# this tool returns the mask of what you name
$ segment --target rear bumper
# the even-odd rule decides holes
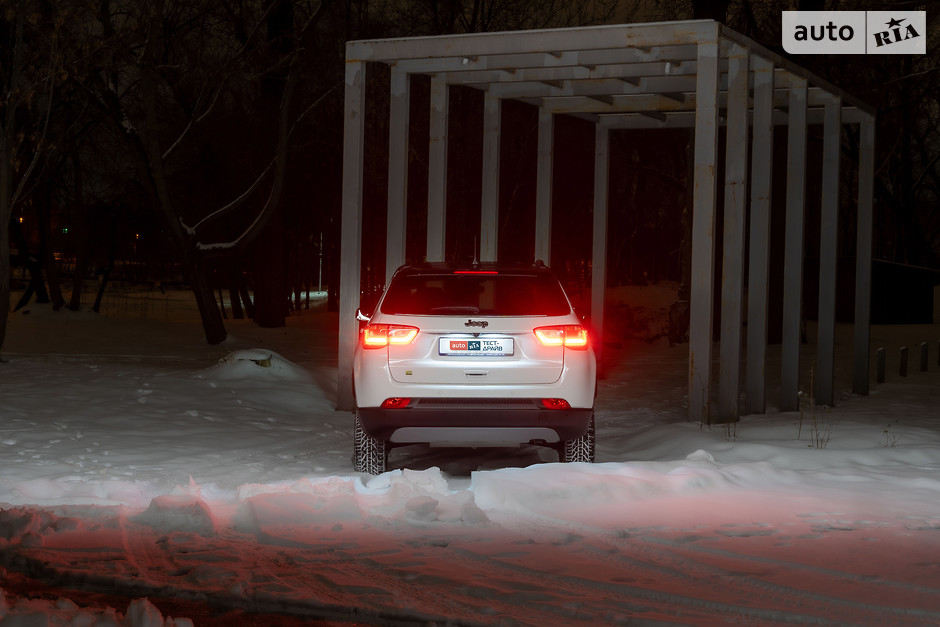
[[[464,380],[434,383],[403,383],[393,379],[385,351],[369,351],[358,349],[354,361],[353,375],[356,404],[360,407],[379,407],[385,399],[395,397],[420,398],[480,398],[484,399],[499,398],[529,399],[534,398],[563,398],[574,407],[593,407],[596,388],[596,365],[593,351],[567,351],[561,376],[552,383],[521,383],[502,376],[483,359],[467,362],[466,370],[462,366],[459,370]],[[476,370],[490,370],[487,376],[474,376]]]
[[[372,436],[383,441],[401,443],[425,442],[438,446],[497,446],[516,445],[533,441],[552,444],[577,438],[585,432],[594,413],[593,408],[577,408],[561,410],[544,409],[537,399],[485,399],[435,398],[431,399],[413,399],[413,404],[402,409],[358,408],[358,416],[364,430]]]

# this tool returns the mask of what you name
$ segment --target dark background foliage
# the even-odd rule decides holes
[[[29,289],[27,296],[72,309],[98,304],[109,283],[117,280],[162,288],[176,283],[194,291],[210,344],[226,338],[217,294],[224,290],[237,315],[248,315],[264,326],[282,326],[293,307],[303,307],[301,293],[323,286],[335,300],[339,258],[343,107],[344,44],[347,40],[694,18],[718,19],[780,54],[780,11],[787,9],[883,9],[835,0],[793,3],[780,1],[668,2],[657,0],[356,0],[315,2],[311,0],[0,0],[0,347],[10,309],[11,277]],[[803,57],[793,60],[878,109],[874,256],[881,261],[937,269],[940,252],[940,214],[935,209],[940,189],[940,73],[937,69],[937,13],[922,3],[895,3],[900,9],[928,11],[928,56]],[[690,132],[616,132],[611,140],[610,283],[682,282],[687,270]],[[556,123],[556,190],[552,266],[576,281],[589,271],[593,128],[585,122],[561,116]],[[537,115],[527,104],[505,103],[500,218],[501,258],[530,259],[534,201]],[[473,257],[473,234],[479,232],[482,95],[455,87],[452,98],[447,248],[454,257]],[[364,242],[365,289],[383,281],[387,140],[387,70],[370,68],[367,134]],[[426,208],[427,126],[426,84],[416,79],[411,118],[408,255],[420,258]],[[842,138],[846,160],[857,161],[857,139],[849,130]],[[841,235],[840,255],[854,255],[854,233],[849,225]],[[853,212],[854,183],[846,173],[845,212]],[[94,304],[81,302],[91,280],[100,288]],[[807,219],[808,259],[819,253],[812,249],[814,221]]]

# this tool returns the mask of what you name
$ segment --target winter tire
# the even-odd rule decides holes
[[[588,427],[581,436],[573,440],[564,441],[561,451],[561,461],[565,463],[578,462],[588,462],[593,463],[595,460],[595,420],[593,414]]]
[[[385,442],[369,435],[363,428],[357,413],[355,421],[353,465],[355,471],[376,475],[386,472],[387,466],[387,447]]]

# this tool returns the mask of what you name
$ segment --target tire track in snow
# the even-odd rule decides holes
[[[563,617],[570,623],[616,622],[632,617],[679,619],[693,623],[712,624],[716,616],[738,616],[768,624],[800,622],[845,622],[861,625],[920,625],[939,622],[940,612],[848,600],[824,592],[826,578],[858,585],[882,585],[852,573],[808,567],[803,570],[818,571],[822,579],[808,581],[807,589],[771,580],[775,572],[792,564],[745,554],[717,552],[723,564],[709,559],[687,559],[688,540],[665,537],[668,529],[659,534],[633,535],[624,542],[598,536],[565,538],[513,546],[503,543],[501,551],[485,551],[486,545],[479,544],[472,548],[465,542],[455,549],[455,567],[487,573],[484,587],[494,593],[487,601],[495,607],[501,605],[493,599],[501,595],[515,605],[536,611],[548,604],[555,607],[548,616]],[[929,603],[938,591],[922,586],[922,603]],[[693,552],[705,558],[711,557],[711,549],[695,547]],[[890,593],[908,587],[885,581]],[[449,594],[458,594],[459,586],[448,586]],[[584,600],[579,608],[572,599]]]
[[[592,535],[589,541],[568,544],[564,548],[573,555],[587,556],[589,562],[608,565],[624,572],[639,573],[630,580],[647,581],[658,590],[683,589],[697,592],[671,597],[670,603],[705,607],[772,622],[786,616],[786,620],[833,621],[866,624],[920,625],[940,622],[940,613],[923,609],[906,608],[898,597],[900,592],[916,592],[923,607],[937,602],[940,590],[887,581],[874,582],[863,576],[847,572],[702,546],[698,542],[708,542],[709,538],[681,532],[683,538],[664,530],[659,533],[644,532],[619,541]],[[847,600],[824,592],[828,583],[835,581],[851,585],[869,585],[892,597],[896,604],[892,606]],[[773,581],[774,573],[789,572],[799,571],[799,586]],[[569,557],[566,563],[576,563]]]
[[[366,522],[313,524],[309,520],[300,526],[287,521],[284,527],[272,527],[267,523],[229,526],[209,537],[176,533],[155,543],[145,533],[129,534],[134,546],[128,550],[141,554],[141,562],[161,564],[154,576],[165,585],[200,590],[227,607],[253,606],[260,602],[269,608],[291,613],[318,612],[320,607],[357,608],[365,612],[412,616],[445,617],[455,620],[477,615],[476,599],[464,600],[441,594],[439,589],[428,585],[423,571],[414,572],[402,563],[422,566],[426,563],[399,539]],[[207,556],[218,564],[222,554],[239,565],[231,570],[251,574],[247,577],[206,566]],[[172,557],[163,550],[172,545],[174,549]],[[390,560],[397,565],[391,568],[384,559]],[[550,622],[551,614],[543,617]]]
[[[940,589],[887,579],[882,576],[862,575],[837,568],[837,564],[830,568],[806,563],[802,560],[782,560],[764,555],[729,551],[725,549],[677,542],[673,539],[661,537],[644,537],[643,540],[659,546],[673,554],[676,561],[696,567],[707,577],[735,576],[735,585],[746,585],[754,589],[754,594],[761,594],[786,604],[792,604],[794,599],[805,599],[810,607],[828,608],[826,619],[853,622],[859,624],[940,624],[940,612],[931,609],[940,606]],[[835,590],[827,593],[826,589],[837,583],[841,590],[863,586],[870,588],[870,594],[860,595],[854,590],[852,597],[870,599],[864,602],[844,598]],[[770,580],[774,573],[785,573],[793,583],[784,583]],[[889,598],[891,603],[875,603],[876,598]],[[758,577],[738,575],[754,570]],[[812,538],[809,541],[826,541]]]
[[[269,611],[307,617],[352,608],[372,615],[442,617],[456,621],[471,616],[486,624],[585,625],[626,623],[635,620],[712,624],[718,615],[770,624],[823,621],[868,625],[919,625],[939,622],[938,612],[910,610],[865,602],[847,601],[822,591],[812,577],[843,580],[853,585],[876,585],[859,575],[807,564],[785,562],[764,551],[751,555],[755,545],[743,544],[740,552],[708,546],[709,536],[686,530],[641,528],[621,538],[601,531],[576,534],[567,528],[544,525],[509,528],[487,523],[470,529],[439,522],[387,527],[380,518],[344,520],[334,496],[331,511],[320,523],[249,530],[184,509],[184,527],[172,515],[163,526],[158,517],[93,514],[93,520],[70,525],[67,518],[50,516],[29,543],[4,551],[6,566],[60,584],[123,592],[129,595],[154,594],[187,598],[202,597],[222,608],[264,607]],[[799,587],[773,580],[774,573],[793,570],[808,583]],[[760,526],[754,539],[765,540],[773,536]],[[936,595],[936,591],[923,585],[914,592]],[[754,530],[735,530],[744,542]],[[889,581],[885,584],[902,592],[909,587]]]
[[[772,624],[784,615],[787,622],[815,621],[812,617],[802,613],[769,611],[744,607],[733,603],[714,600],[707,593],[697,596],[687,593],[672,593],[669,589],[702,590],[702,581],[690,574],[675,578],[672,570],[650,565],[638,560],[634,563],[619,561],[620,573],[632,573],[632,583],[595,575],[611,572],[609,560],[602,551],[569,548],[556,561],[565,564],[567,573],[561,574],[549,567],[539,569],[523,563],[521,558],[512,554],[506,556],[512,563],[496,557],[481,556],[465,550],[459,550],[462,558],[479,562],[492,578],[494,572],[503,571],[506,581],[521,581],[530,586],[537,585],[567,599],[581,599],[580,606],[565,609],[563,599],[558,601],[559,608],[551,614],[564,616],[570,624],[628,623],[638,619],[669,622],[680,620],[685,624],[713,625],[716,616],[726,615],[758,620],[763,624]],[[583,570],[572,573],[572,554],[581,554],[580,566]],[[581,541],[571,544],[581,546]]]
[[[160,596],[187,599],[202,598],[214,606],[232,609],[258,610],[300,616],[384,616],[380,624],[411,624],[448,616],[457,625],[466,617],[478,615],[477,609],[441,595],[432,587],[413,585],[369,556],[384,551],[374,546],[375,529],[363,528],[344,537],[346,545],[337,545],[335,534],[290,546],[290,542],[277,543],[277,537],[264,544],[252,535],[226,528],[216,532],[192,532],[158,529],[118,514],[101,519],[92,525],[78,525],[74,532],[54,530],[56,519],[50,518],[41,531],[44,540],[0,552],[0,565],[57,587],[74,588],[136,596]]]

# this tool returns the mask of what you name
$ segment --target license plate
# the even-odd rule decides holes
[[[439,340],[439,354],[444,355],[481,356],[508,356],[513,354],[513,338],[450,338],[446,337]]]

